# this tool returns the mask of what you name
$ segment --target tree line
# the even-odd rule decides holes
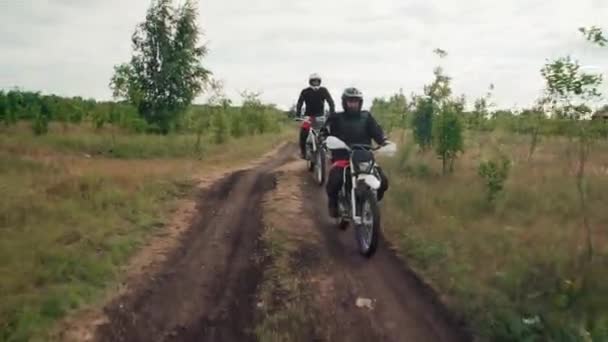
[[[145,131],[145,121],[139,117],[134,107],[128,104],[108,101],[99,101],[77,97],[67,98],[54,95],[45,95],[38,92],[14,89],[7,91],[0,90],[0,122],[5,126],[13,125],[20,121],[29,121],[35,134],[44,134],[48,132],[50,122],[58,122],[66,129],[71,124],[80,124],[84,122],[90,122],[97,128],[101,128],[107,124],[113,124],[136,131]]]
[[[388,98],[374,98],[371,110],[388,132],[397,129],[411,129],[416,143],[424,152],[433,148],[443,162],[444,174],[453,171],[454,161],[463,150],[463,134],[465,130],[490,132],[498,129],[520,134],[530,135],[530,157],[531,159],[542,136],[562,136],[573,137],[590,143],[595,139],[608,137],[608,121],[601,114],[608,115],[608,104],[593,112],[592,107],[597,107],[602,98],[599,89],[603,81],[602,75],[584,72],[579,62],[567,55],[548,62],[539,70],[545,82],[544,95],[535,101],[534,105],[520,110],[498,109],[492,102],[492,93],[494,85],[490,84],[487,93],[483,96],[474,100],[472,109],[466,110],[466,95],[454,96],[451,86],[451,78],[440,65],[434,69],[434,79],[423,87],[422,94],[413,93],[408,97],[401,91]],[[599,27],[579,28],[586,40],[604,48],[608,41]],[[434,53],[441,59],[447,58],[448,53],[441,49],[435,49]],[[598,120],[588,120],[595,114]]]
[[[34,133],[40,135],[48,132],[50,122],[61,122],[66,129],[71,124],[90,122],[98,129],[108,124],[137,132],[165,134],[172,132],[194,132],[199,136],[213,133],[215,141],[221,142],[232,136],[261,133],[277,130],[285,114],[272,105],[262,103],[259,94],[246,91],[242,93],[243,105],[235,107],[223,92],[223,83],[212,78],[212,73],[202,64],[208,50],[205,45],[198,44],[202,35],[197,23],[198,12],[194,1],[187,0],[178,6],[171,0],[153,0],[146,14],[145,20],[137,26],[131,40],[133,52],[130,61],[116,66],[109,84],[114,101],[98,101],[78,97],[66,98],[53,95],[44,95],[38,92],[17,90],[0,91],[0,120],[7,126],[22,120],[30,121]],[[205,92],[211,96],[205,105],[193,105],[194,99]]]

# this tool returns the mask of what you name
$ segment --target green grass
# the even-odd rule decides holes
[[[209,148],[212,144],[210,136],[203,136],[199,145],[197,147],[197,136],[193,134],[171,134],[166,136],[149,134],[112,133],[111,131],[91,132],[69,132],[65,134],[51,134],[38,137],[34,136],[28,131],[20,130],[13,130],[0,136],[0,145],[6,150],[20,154],[26,154],[35,152],[52,151],[63,153],[80,154],[87,154],[93,156],[102,156],[127,159],[156,158],[203,157],[207,154]]]
[[[262,304],[258,309],[258,316],[255,333],[259,341],[270,341],[274,342],[285,341],[295,342],[299,341],[306,342],[310,336],[316,333],[310,329],[316,326],[315,317],[317,317],[313,304],[313,293],[307,288],[306,283],[293,267],[291,256],[295,250],[285,231],[272,228],[267,228],[264,239],[266,243],[268,254],[272,263],[265,271],[261,288],[258,293],[258,301]]]
[[[608,179],[604,170],[608,163],[608,143],[602,142],[596,145],[588,166],[589,218],[594,231],[595,254],[593,264],[583,264],[584,246],[584,233],[578,194],[572,169],[574,164],[566,157],[567,140],[544,138],[533,160],[527,163],[528,137],[499,132],[468,134],[464,154],[458,159],[454,175],[440,176],[441,165],[433,154],[420,153],[412,145],[409,136],[402,143],[400,156],[382,161],[392,183],[383,210],[383,222],[387,235],[418,272],[448,298],[448,306],[466,317],[481,341],[585,341],[585,336],[591,336],[595,342],[606,340],[608,325],[608,249],[606,228],[608,213],[604,207],[608,200]],[[507,155],[513,165],[503,190],[493,204],[487,203],[487,189],[477,171],[481,161],[496,157],[501,154]]]
[[[0,317],[0,341],[44,341],[56,322],[71,311],[98,300],[109,286],[120,279],[120,269],[152,233],[161,231],[177,198],[187,196],[193,187],[193,175],[204,175],[206,170],[228,168],[255,158],[291,137],[292,131],[231,140],[224,145],[208,145],[204,156],[197,158],[183,158],[190,155],[179,148],[192,142],[191,137],[117,136],[117,140],[125,143],[124,154],[88,158],[75,152],[89,153],[91,146],[101,146],[104,138],[77,131],[53,134],[38,139],[18,131],[0,137],[0,191],[4,199],[0,202]]]

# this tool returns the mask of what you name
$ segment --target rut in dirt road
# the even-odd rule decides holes
[[[271,171],[295,156],[296,148],[292,145],[285,145],[273,159],[250,170],[236,172],[216,184],[212,188],[201,195],[198,206],[198,215],[178,248],[167,260],[160,274],[150,279],[144,287],[116,300],[105,309],[110,322],[98,328],[96,339],[102,341],[244,341],[254,340],[250,328],[253,312],[253,297],[262,272],[258,244],[260,234],[263,228],[260,205],[264,193],[272,189],[276,181]]]
[[[278,245],[260,285],[259,299],[261,304],[256,332],[262,341],[275,340],[299,342],[316,341],[343,341],[356,342],[379,341],[420,341],[427,342],[440,341],[451,342],[472,340],[463,325],[447,311],[431,288],[425,285],[390,248],[389,244],[382,239],[377,252],[372,258],[368,259],[359,254],[352,227],[345,231],[338,230],[336,223],[328,217],[325,189],[315,184],[303,161],[296,161],[279,168],[277,174],[277,186],[268,196],[265,206],[264,219],[268,224],[264,238],[270,245]]]
[[[386,242],[382,238],[377,251],[370,260],[359,255],[352,227],[345,231],[338,230],[336,223],[327,216],[326,196],[323,189],[319,189],[308,173],[305,179],[301,180],[303,201],[312,205],[304,206],[305,216],[314,217],[314,225],[324,237],[324,247],[331,260],[331,270],[336,288],[342,289],[343,293],[337,293],[337,302],[342,304],[342,316],[338,320],[362,322],[353,328],[364,328],[360,333],[366,335],[373,335],[373,340],[384,341],[472,341],[471,337],[462,324],[437,299],[437,295],[406,266],[404,262],[397,257]],[[355,305],[355,298],[370,298],[373,302],[373,309],[368,311],[362,310]],[[365,312],[366,320],[359,317]],[[344,334],[353,333],[344,330]],[[367,338],[357,340],[365,341]]]

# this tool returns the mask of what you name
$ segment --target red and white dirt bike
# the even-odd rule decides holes
[[[330,136],[325,139],[325,144],[329,151],[344,150],[348,151],[349,157],[348,163],[344,165],[343,172],[344,181],[338,197],[338,209],[339,215],[338,224],[341,229],[345,229],[351,222],[354,226],[354,230],[360,253],[366,257],[370,257],[376,252],[380,230],[380,213],[377,200],[377,191],[380,187],[381,183],[373,150],[381,154],[391,156],[396,152],[396,145],[392,142],[384,146],[377,148],[367,145],[348,145],[335,136]]]
[[[297,119],[298,121],[302,121],[302,128],[308,129],[309,133],[306,142],[306,151],[305,155],[308,170],[312,172],[316,183],[321,186],[325,183],[327,174],[326,153],[320,133],[321,129],[325,123],[327,117],[323,116],[313,117],[308,116],[303,119]]]

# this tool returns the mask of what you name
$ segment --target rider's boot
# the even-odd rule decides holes
[[[333,218],[339,218],[338,205],[336,200],[332,200],[330,199],[328,203],[328,210],[329,216]]]
[[[301,144],[300,149],[300,155],[302,159],[306,159],[307,151],[307,149],[306,142],[305,142]]]

